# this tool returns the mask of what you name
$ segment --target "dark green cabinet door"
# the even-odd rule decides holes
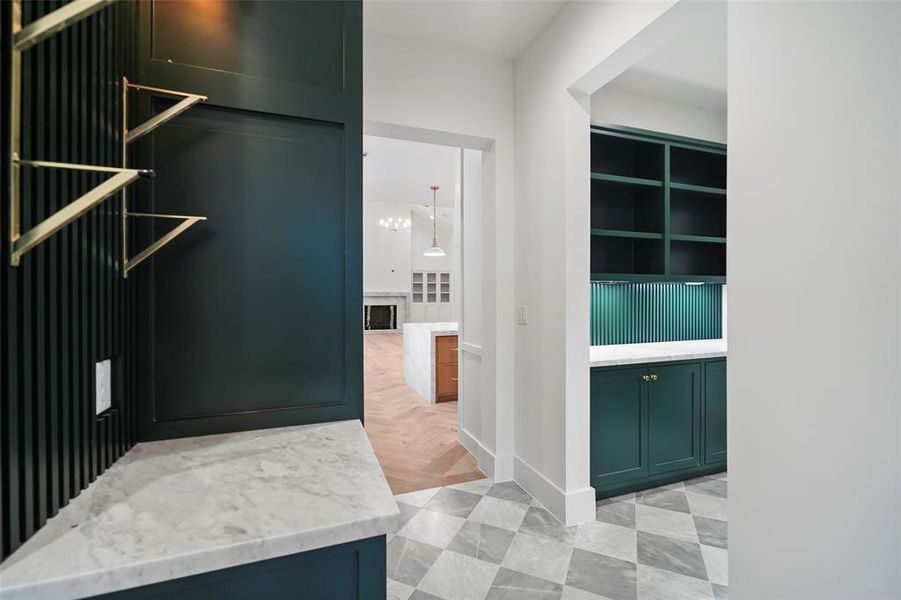
[[[700,439],[701,363],[664,366],[654,365],[649,367],[652,380],[647,386],[649,471],[651,475],[671,472],[701,465]]]
[[[705,367],[705,464],[711,464],[722,463],[726,462],[727,450],[727,411],[726,388],[726,360],[708,362]]]
[[[648,476],[647,445],[647,415],[646,383],[642,378],[647,375],[646,367],[635,368],[591,370],[591,484],[596,487],[641,477]]]

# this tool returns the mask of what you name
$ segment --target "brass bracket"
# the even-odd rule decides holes
[[[9,237],[11,266],[19,266],[22,256],[52,235],[96,206],[141,176],[153,176],[152,171],[135,169],[31,160],[23,160],[20,155],[21,147],[21,76],[21,52],[109,5],[115,0],[75,0],[22,27],[22,0],[13,0],[11,8],[12,14],[12,48],[9,67],[10,81],[10,107],[11,111],[9,144],[10,160],[8,165],[10,186],[10,226]],[[110,173],[114,175],[24,233],[21,232],[21,196],[20,167],[64,169]]]
[[[122,164],[124,168],[127,164],[127,146],[180,114],[195,104],[208,100],[207,96],[130,83],[126,77],[122,77]],[[129,212],[127,194],[123,189],[122,198],[122,241],[123,275],[127,279],[129,271],[144,261],[164,246],[196,223],[208,219],[202,216],[178,215]],[[128,217],[179,219],[181,223],[133,257],[129,259],[128,246]],[[132,89],[157,94],[183,98],[179,102],[142,123],[133,129],[128,129],[128,91]]]

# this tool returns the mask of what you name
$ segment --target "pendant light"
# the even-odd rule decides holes
[[[446,252],[438,245],[437,238],[437,225],[438,221],[437,216],[437,199],[436,197],[439,186],[433,185],[429,187],[433,193],[433,213],[432,217],[433,227],[433,235],[432,246],[425,251],[423,255],[427,257],[442,257],[446,256]]]

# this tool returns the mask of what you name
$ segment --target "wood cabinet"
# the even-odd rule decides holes
[[[716,360],[645,364],[639,366],[594,368],[591,372],[591,451],[590,460],[591,482],[600,498],[724,470],[726,463],[725,427],[725,358]]]
[[[445,335],[435,337],[435,392],[436,402],[457,400],[458,394],[458,335]]]

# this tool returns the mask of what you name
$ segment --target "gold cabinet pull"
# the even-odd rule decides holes
[[[651,376],[647,375],[644,375],[640,378],[644,381],[646,381],[646,382],[651,380]]]
[[[453,381],[457,381],[459,379],[456,377],[451,377],[450,379]]]
[[[457,351],[460,349],[457,347],[452,347],[451,350],[453,351]]]
[[[652,374],[649,376],[651,381],[657,381],[658,379],[658,375],[656,374]]]

